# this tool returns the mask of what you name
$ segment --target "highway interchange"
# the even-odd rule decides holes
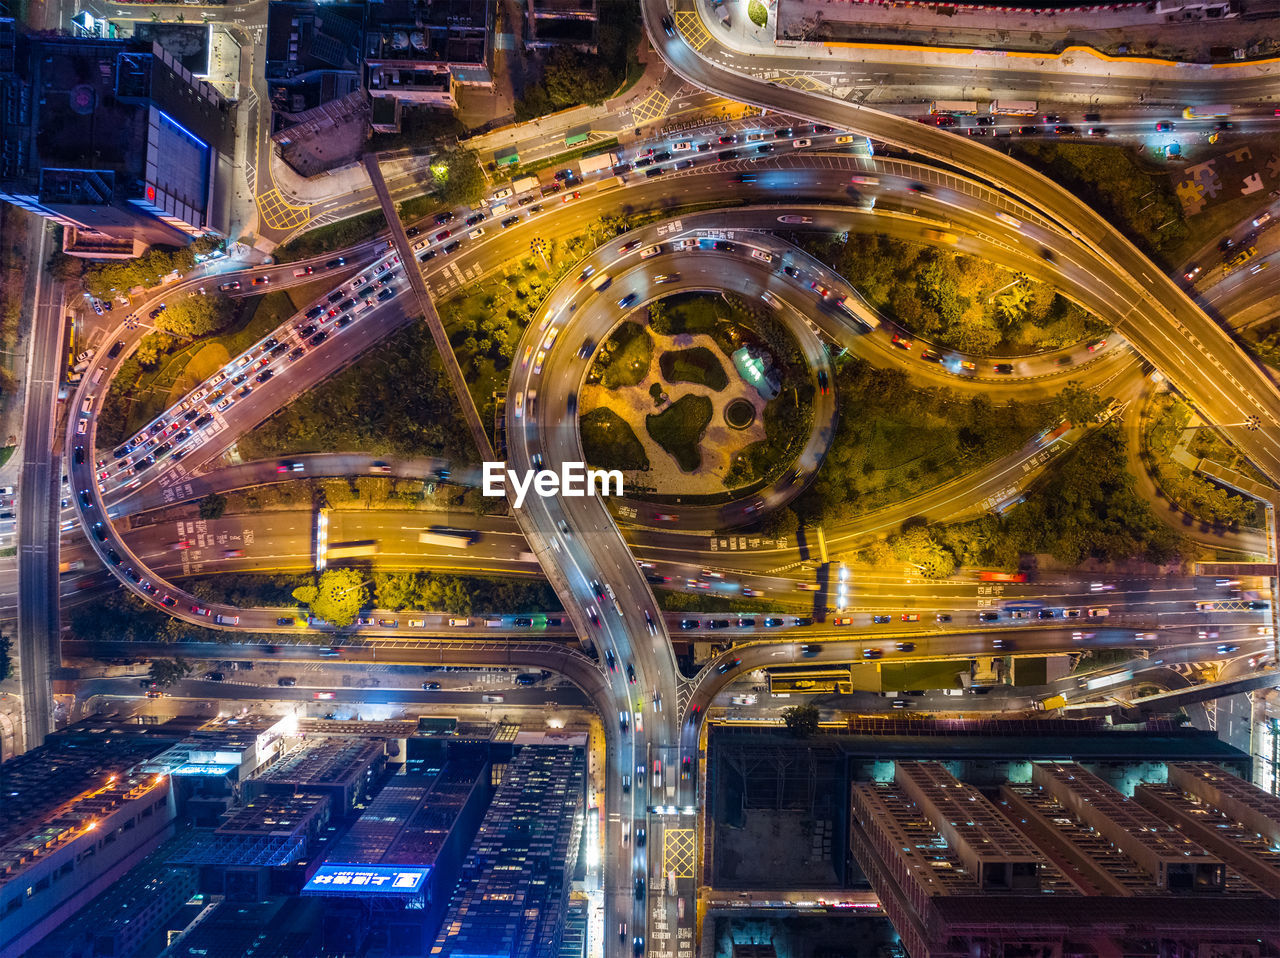
[[[771,268],[721,250],[666,252],[651,263],[617,252],[630,236],[606,243],[583,262],[614,280],[600,292],[570,274],[542,306],[547,322],[531,324],[515,354],[544,343],[548,327],[558,328],[541,374],[515,367],[508,395],[538,391],[537,409],[507,408],[508,463],[513,469],[583,460],[579,434],[566,410],[589,365],[578,353],[586,340],[602,341],[620,317],[616,300],[634,291],[638,306],[655,294],[653,273],[679,271],[678,288],[725,288],[726,273],[746,292],[778,297],[811,358],[821,359],[820,338],[892,364],[902,361],[884,341],[814,299],[809,282],[840,283],[788,244],[765,233],[782,214],[810,218],[810,228],[876,231],[917,238],[942,228],[959,234],[958,247],[1051,282],[1120,332],[1107,351],[1059,373],[1030,361],[1010,379],[989,374],[971,378],[914,363],[913,375],[965,389],[1044,397],[1070,378],[1111,389],[1143,376],[1131,349],[1166,376],[1211,422],[1236,424],[1256,415],[1264,429],[1232,428],[1231,438],[1272,480],[1280,476],[1280,396],[1272,383],[1189,297],[1106,222],[1062,189],[992,149],[907,119],[762,78],[766,68],[716,44],[696,50],[686,42],[693,9],[677,3],[682,28],[670,37],[659,25],[667,6],[654,0],[643,6],[652,41],[672,68],[701,88],[906,149],[933,162],[861,159],[820,150],[755,161],[736,159],[626,184],[626,203],[742,203],[740,209],[641,228],[641,243],[714,235],[774,251]],[[575,681],[606,721],[611,773],[607,779],[609,926],[629,929],[609,946],[622,954],[648,928],[649,954],[691,955],[692,908],[681,917],[676,900],[696,895],[696,879],[678,875],[673,889],[644,851],[621,840],[648,824],[650,848],[661,849],[664,827],[697,828],[700,715],[724,686],[755,666],[807,659],[795,625],[770,642],[764,626],[730,627],[724,635],[761,639],[710,662],[692,683],[680,675],[668,636],[680,617],[663,616],[638,558],[688,579],[710,562],[705,542],[746,519],[744,502],[721,510],[683,510],[670,530],[660,527],[652,507],[587,499],[532,499],[510,522],[485,529],[483,554],[441,555],[418,549],[418,565],[532,569],[520,553],[530,549],[556,588],[575,629],[599,655],[595,660],[549,643],[530,643],[514,664],[551,667]],[[241,630],[296,635],[297,625],[279,626],[282,610],[213,608],[210,616],[190,611],[199,601],[167,577],[224,568],[296,567],[313,565],[310,529],[254,531],[259,553],[215,532],[193,557],[171,545],[187,533],[156,525],[123,532],[111,523],[138,511],[276,477],[275,464],[250,463],[225,476],[219,461],[238,436],[417,316],[405,291],[404,262],[379,239],[345,253],[346,262],[325,271],[336,255],[244,272],[287,285],[305,265],[341,284],[343,297],[322,309],[358,300],[327,319],[329,338],[290,358],[310,320],[295,316],[274,336],[282,352],[261,347],[231,371],[274,372],[229,406],[205,405],[165,413],[161,442],[187,428],[175,421],[194,409],[212,418],[187,439],[181,463],[119,476],[121,459],[93,445],[98,413],[112,376],[146,330],[122,328],[107,338],[126,344],[113,358],[104,351],[68,404],[72,422],[63,451],[73,508],[94,551],[127,588],[171,613],[205,626],[221,615]],[[1018,652],[1134,643],[1133,635],[1159,629],[1170,645],[1199,646],[1207,658],[1229,637],[1243,656],[1269,647],[1255,611],[1210,617],[1191,608],[1203,582],[1126,583],[1108,596],[1108,628],[1019,630]],[[974,656],[993,649],[989,629],[975,632],[973,582],[935,583],[867,582],[855,639],[824,623],[802,634],[823,640],[822,661],[859,660],[870,646],[889,648],[868,619],[877,611],[922,610],[923,623],[889,625],[893,638],[910,635],[918,655]],[[489,222],[486,235],[424,265],[423,278],[435,297],[478,280],[527,250],[531,236],[572,236],[622,197],[585,188],[572,203],[553,199],[510,231]],[[797,543],[715,557],[794,616],[799,578],[773,572],[791,563]],[[929,519],[958,518],[980,489],[1000,488],[1001,469],[1018,471],[1041,451],[1029,448],[932,501]],[[1097,594],[1065,581],[1005,594],[1059,609],[1094,607]],[[829,537],[835,550],[921,511],[915,502],[854,523]],[[51,562],[39,549],[41,516],[24,496],[24,561]],[[874,213],[849,192],[849,175],[871,168],[879,179]],[[307,468],[307,475],[364,472],[369,457],[336,456]],[[353,525],[343,538],[396,540],[395,518]],[[24,657],[41,658],[29,635],[52,644],[49,626],[33,622],[22,627]],[[792,51],[768,70],[812,69],[810,59]],[[1235,97],[1270,96],[1271,81],[1245,80]],[[165,291],[165,297],[213,285],[206,275]],[[793,283],[779,270],[784,262],[800,263],[805,279]],[[411,476],[440,468],[439,463],[394,464]],[[396,551],[413,567],[412,527]],[[31,615],[56,615],[54,596],[31,607]],[[744,169],[760,170],[760,185],[750,189],[737,175]],[[773,509],[794,493],[778,487],[765,496]],[[41,728],[40,701],[27,699],[32,727]],[[781,189],[804,200],[775,205],[770,196]],[[823,450],[811,445],[805,467],[817,468]],[[616,523],[619,504],[631,509],[625,531]],[[954,625],[944,629],[935,616],[950,609]],[[470,661],[485,657],[473,647],[457,653]],[[162,297],[135,306],[143,317]],[[399,622],[387,636],[414,635]],[[1200,635],[1212,621],[1222,636]],[[356,642],[376,657],[380,644]],[[1013,212],[1018,228],[994,215]],[[633,716],[626,731],[613,716]],[[679,774],[686,758],[696,772]]]

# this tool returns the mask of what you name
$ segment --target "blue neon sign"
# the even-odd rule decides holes
[[[415,894],[420,891],[430,871],[429,867],[413,867],[346,864],[326,864],[321,866],[303,888],[303,893],[361,895],[370,893],[400,895]]]

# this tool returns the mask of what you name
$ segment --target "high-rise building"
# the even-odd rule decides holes
[[[11,53],[0,57],[0,198],[64,226],[66,252],[91,257],[132,256],[153,243],[180,245],[207,233],[225,236],[229,229],[234,116],[232,105],[209,84],[195,78],[159,44],[85,37],[29,36],[14,31],[10,20]]]
[[[157,754],[173,742],[162,735],[118,733],[105,722],[96,730],[79,726],[49,737],[45,744],[0,765],[4,814],[0,816],[0,955],[22,955],[124,875],[171,834],[176,812],[169,776],[134,771],[140,762]]]
[[[369,802],[353,825],[327,852],[303,889],[303,897],[325,897],[323,940],[331,953],[355,954],[370,946],[389,956],[425,955],[445,912],[467,848],[480,823],[492,791],[489,782],[489,764],[484,761],[453,761],[419,775],[395,775]]]
[[[532,958],[557,954],[565,926],[570,878],[576,862],[582,829],[585,792],[585,757],[582,747],[563,745],[531,745],[522,748],[508,764],[501,783],[465,863],[462,876],[431,954],[443,958]]]
[[[1010,765],[1004,784],[980,788],[958,779],[942,761],[895,761],[891,776],[853,784],[850,846],[912,958],[985,955],[1106,956],[1280,955],[1280,854],[1273,850],[1280,835],[1280,802],[1219,767],[1208,763],[1152,763],[1141,772],[1151,783],[1133,783],[1132,796],[1075,762],[1049,760]]]

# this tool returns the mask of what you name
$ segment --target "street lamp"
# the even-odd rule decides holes
[[[545,239],[536,236],[531,242],[531,251],[542,259],[545,269],[550,270],[549,259],[548,261],[547,252],[548,247]]]

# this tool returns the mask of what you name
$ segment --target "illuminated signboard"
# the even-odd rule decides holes
[[[226,776],[236,771],[240,766],[231,764],[217,764],[194,763],[190,764],[184,764],[170,770],[169,773],[175,776]]]
[[[303,894],[359,895],[370,894],[410,895],[420,892],[430,869],[426,867],[415,867],[339,864],[325,864],[320,867],[303,889]]]

